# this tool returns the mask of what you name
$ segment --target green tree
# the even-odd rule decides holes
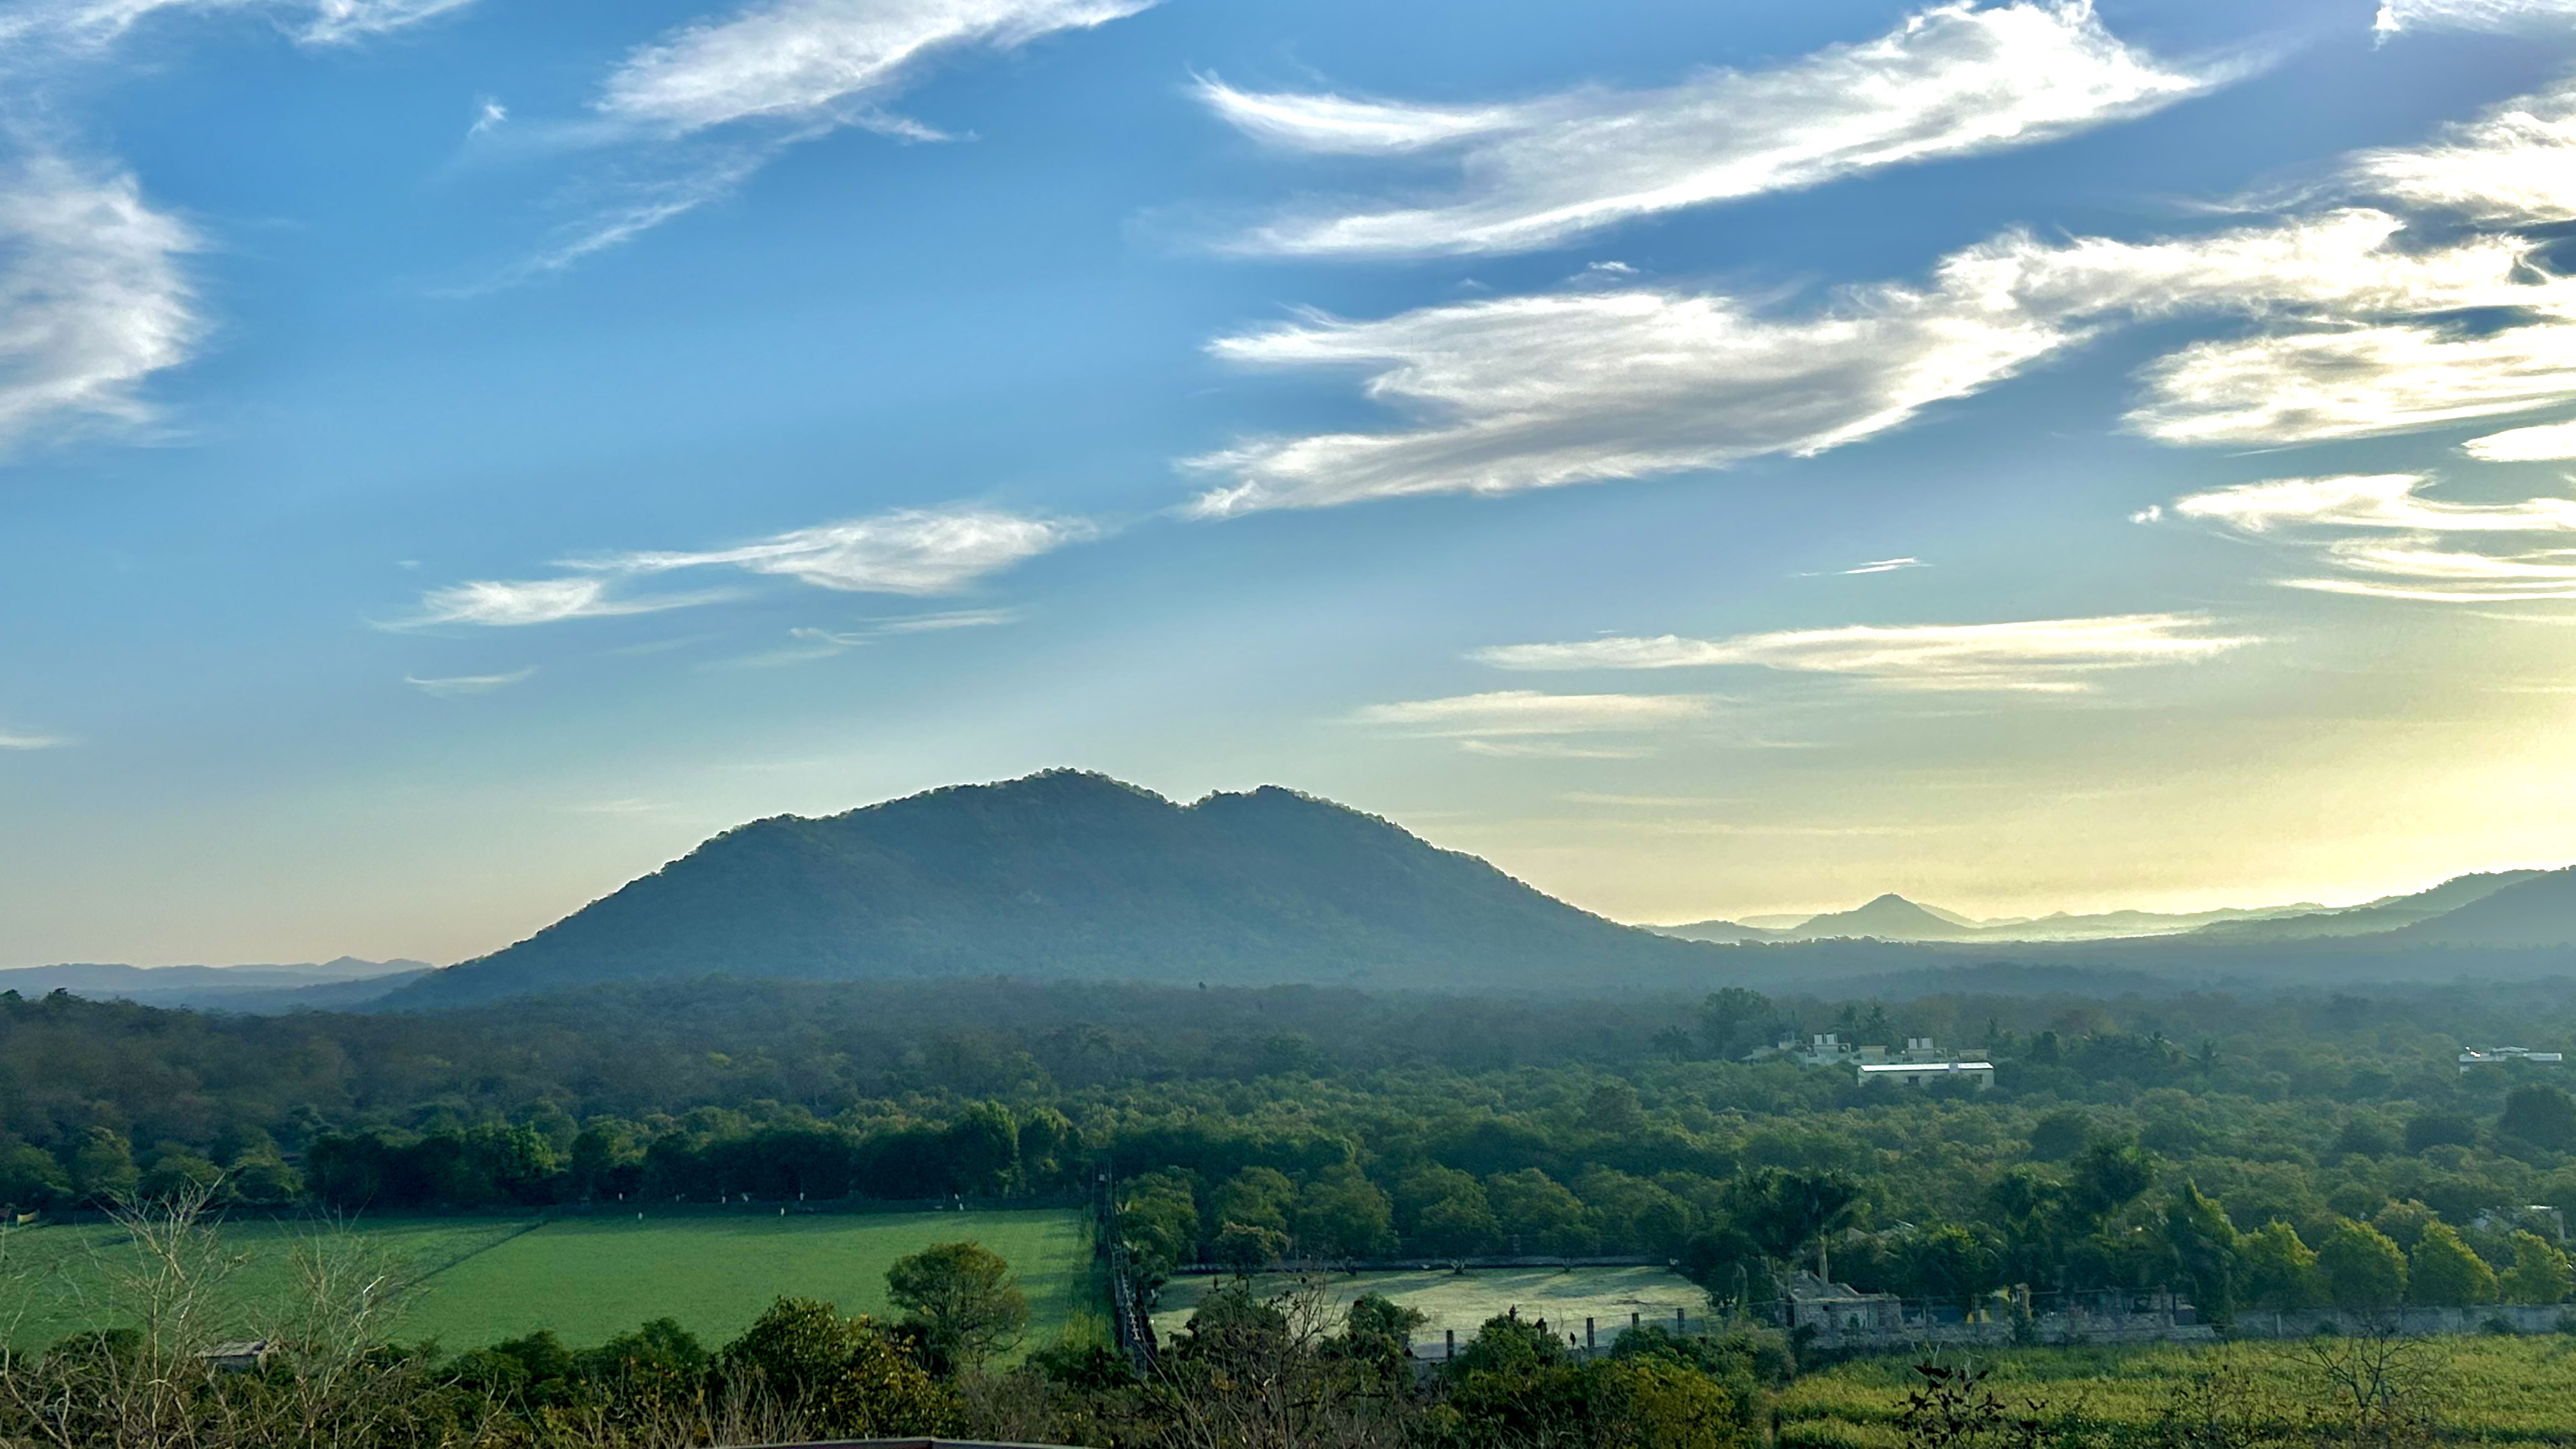
[[[2497,1292],[2497,1279],[2491,1268],[2468,1247],[2448,1224],[2436,1221],[2428,1226],[2409,1256],[2408,1279],[2411,1300],[2438,1307],[2465,1307],[2494,1302]]]
[[[1958,1306],[1964,1313],[1973,1311],[1978,1301],[2000,1284],[1997,1256],[1985,1242],[1959,1225],[1942,1225],[1917,1233],[1903,1242],[1897,1253],[1899,1277],[1905,1296],[1943,1301]]]
[[[1274,1169],[1256,1166],[1243,1170],[1216,1188],[1209,1198],[1205,1220],[1221,1225],[1236,1224],[1284,1234],[1289,1230],[1289,1212],[1297,1196],[1296,1184]]]
[[[2220,1204],[2202,1193],[2195,1183],[2187,1181],[2167,1206],[2162,1225],[2166,1249],[2170,1253],[2178,1282],[2189,1289],[2194,1304],[2205,1320],[2223,1327],[2233,1320],[2240,1238]]]
[[[1291,1226],[1301,1252],[1344,1258],[1366,1257],[1394,1251],[1392,1207],[1385,1194],[1355,1168],[1345,1165],[1319,1171],[1300,1191],[1291,1214]]]
[[[1489,1177],[1484,1186],[1502,1230],[1514,1252],[1555,1255],[1577,1255],[1591,1251],[1597,1240],[1583,1203],[1569,1190],[1535,1167]]]
[[[1700,1037],[1710,1055],[1720,1060],[1731,1060],[1759,1046],[1768,1046],[1777,1021],[1773,1005],[1767,997],[1745,988],[1729,986],[1711,994],[1703,1001],[1699,1014]]]
[[[937,1244],[896,1261],[885,1274],[891,1301],[906,1311],[905,1324],[919,1330],[935,1364],[945,1367],[974,1366],[1020,1342],[1029,1321],[1028,1304],[1003,1258],[973,1241]]]
[[[1767,1167],[1740,1177],[1732,1184],[1730,1210],[1736,1226],[1752,1238],[1768,1256],[1784,1265],[1794,1264],[1810,1244],[1818,1246],[1817,1274],[1829,1277],[1830,1263],[1821,1245],[1826,1235],[1846,1221],[1862,1199],[1858,1184],[1838,1173],[1798,1173]]]
[[[2289,1223],[2276,1217],[2263,1228],[2241,1237],[2237,1251],[2244,1299],[2267,1308],[2290,1310],[2317,1307],[2324,1298],[2317,1253],[2306,1246]]]
[[[2155,1161],[2130,1139],[2107,1139],[2093,1142],[2072,1161],[2068,1182],[2068,1205],[2089,1224],[2097,1226],[2146,1192],[2156,1179]]]
[[[2407,1296],[2407,1264],[2404,1254],[2388,1236],[2367,1224],[2338,1219],[2317,1251],[2317,1264],[2329,1301],[2337,1308],[2353,1311],[2383,1311],[2397,1307]]]
[[[1118,1227],[1141,1285],[1147,1292],[1161,1285],[1194,1248],[1199,1239],[1197,1213],[1189,1182],[1174,1173],[1141,1174],[1120,1184]]]
[[[2508,1096],[2497,1127],[2500,1133],[2555,1152],[2576,1152],[2576,1098],[2553,1084],[2535,1083],[2515,1088]]]
[[[66,1196],[72,1191],[71,1180],[51,1154],[17,1139],[0,1140],[0,1205],[23,1211],[41,1208]]]
[[[2505,1301],[2521,1304],[2554,1304],[2564,1301],[2576,1287],[2576,1269],[2572,1269],[2567,1254],[2538,1234],[2525,1230],[2514,1233],[2511,1240],[2514,1252],[2514,1265],[2503,1275],[2499,1287]]]
[[[1275,1229],[1236,1222],[1226,1222],[1210,1245],[1214,1260],[1225,1264],[1246,1275],[1260,1271],[1285,1256],[1288,1244],[1286,1236]]]
[[[971,1104],[941,1136],[949,1165],[960,1192],[973,1195],[1006,1195],[1019,1187],[1019,1128],[1011,1111],[1001,1103],[988,1101]]]
[[[132,1198],[140,1178],[126,1137],[104,1126],[89,1128],[72,1154],[70,1173],[73,1191],[81,1200],[93,1203],[116,1203]]]
[[[135,1190],[140,1197],[152,1199],[170,1199],[214,1188],[222,1177],[222,1171],[212,1162],[174,1143],[163,1143],[156,1150],[152,1166],[140,1174]]]
[[[722,1353],[722,1362],[734,1375],[754,1381],[802,1419],[809,1434],[838,1438],[925,1436],[952,1433],[960,1414],[957,1400],[866,1318],[843,1318],[826,1302],[781,1297]]]
[[[2083,1150],[2092,1133],[2089,1116],[2079,1108],[2063,1108],[2043,1115],[2033,1124],[2029,1136],[2029,1154],[2035,1161],[2058,1162],[2070,1159]]]

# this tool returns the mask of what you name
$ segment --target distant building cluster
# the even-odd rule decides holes
[[[2476,1067],[2501,1065],[2514,1061],[2553,1066],[2564,1064],[2561,1052],[2544,1052],[2516,1046],[2499,1046],[2478,1048],[2465,1048],[2457,1055],[2458,1069],[2464,1075]]]
[[[1908,1038],[1902,1048],[1844,1042],[1837,1033],[1822,1033],[1804,1042],[1790,1037],[1760,1055],[1789,1060],[1808,1067],[1838,1066],[1855,1069],[1860,1081],[1885,1080],[1907,1086],[1924,1086],[1943,1081],[1966,1081],[1979,1091],[1993,1086],[1995,1068],[1990,1061],[1969,1059],[1941,1051],[1931,1036]]]

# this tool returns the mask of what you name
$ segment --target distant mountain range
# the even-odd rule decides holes
[[[434,970],[429,963],[405,960],[377,962],[344,957],[323,964],[138,967],[130,965],[84,963],[0,970],[0,988],[30,998],[61,990],[92,1000],[126,1000],[152,1006],[226,1010],[248,1014],[273,1014],[296,1009],[339,1010],[366,1004]]]
[[[387,1008],[447,1006],[594,984],[721,974],[813,980],[1006,976],[1242,984],[1317,981],[1411,990],[1620,989],[1701,980],[1715,964],[1714,948],[1610,921],[1547,896],[1474,857],[1437,848],[1384,820],[1281,788],[1214,794],[1187,806],[1098,774],[1060,770],[1000,784],[954,787],[821,819],[781,816],[740,827],[511,947],[418,980],[385,998]]]
[[[1683,939],[1725,943],[1867,939],[1896,942],[2084,942],[2184,936],[2197,943],[2246,944],[2386,936],[2389,944],[2531,947],[2576,942],[2576,884],[2568,896],[2507,894],[2508,905],[2452,925],[2434,925],[2469,907],[2536,881],[2576,881],[2576,873],[2523,870],[2465,875],[2422,891],[2335,909],[2313,903],[2174,914],[2131,911],[1980,921],[1888,893],[1848,911],[1821,914],[1779,926],[1713,920],[1650,928]]]
[[[2130,911],[1982,921],[1888,893],[1854,908],[1775,925],[1711,921],[1657,930],[1623,925],[1549,897],[1473,856],[1438,848],[1385,820],[1275,786],[1180,803],[1098,774],[1059,770],[1003,783],[948,788],[824,818],[776,817],[738,827],[508,948],[440,970],[402,961],[239,968],[68,966],[0,973],[0,987],[236,1011],[432,1009],[621,983],[709,977],[866,981],[983,977],[1223,984],[1323,983],[1412,992],[1693,993],[1731,982],[1791,993],[1847,982],[1899,995],[1932,978],[1996,989],[2060,990],[2070,980],[2162,981],[2183,988],[2576,975],[2576,869],[2467,875],[2424,891],[2338,909],[2309,904],[2177,914]]]

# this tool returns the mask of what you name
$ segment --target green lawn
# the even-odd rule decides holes
[[[361,1222],[348,1231],[395,1276],[417,1286],[395,1332],[456,1350],[548,1328],[575,1346],[593,1344],[654,1317],[673,1317],[712,1346],[733,1337],[779,1294],[821,1298],[849,1312],[887,1313],[883,1273],[896,1259],[935,1242],[971,1238],[1009,1260],[1031,1304],[1031,1345],[1052,1341],[1089,1292],[1090,1260],[1077,1212],[1032,1210],[870,1215],[586,1217],[393,1219]],[[134,1253],[123,1232],[108,1226],[51,1226],[0,1232],[0,1327],[15,1344],[43,1344],[73,1330],[122,1321],[114,1282]],[[295,1250],[315,1229],[299,1224],[235,1223],[220,1230],[222,1252],[237,1260],[221,1297],[246,1333],[296,1289]]]

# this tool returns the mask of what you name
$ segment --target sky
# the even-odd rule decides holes
[[[1659,922],[1842,908],[1889,890],[1976,915],[2360,900],[2472,871],[2576,857],[2576,0],[2117,0],[1983,4],[1249,0],[0,0],[0,965],[465,958],[508,944],[735,824],[1072,765],[1181,798],[1274,783],[1350,803],[1616,919]]]

